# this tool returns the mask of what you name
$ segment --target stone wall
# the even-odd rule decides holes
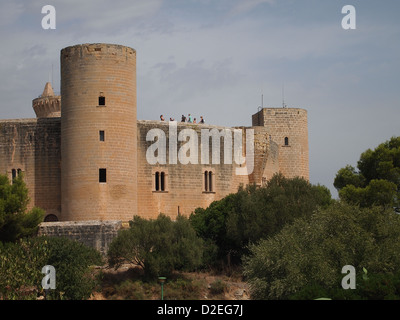
[[[252,122],[253,126],[261,126],[265,127],[272,140],[277,143],[279,150],[279,169],[285,177],[292,178],[298,176],[309,180],[309,157],[308,134],[308,128],[307,111],[299,108],[264,108],[252,116]]]
[[[7,175],[11,181],[13,172],[21,171],[24,175],[24,180],[28,188],[28,194],[30,199],[29,208],[37,206],[45,210],[47,214],[59,215],[61,209],[60,204],[61,199],[60,180],[60,163],[61,159],[60,148],[61,143],[60,124],[60,118],[32,119],[0,120],[0,172]]]
[[[225,144],[225,138],[220,138],[220,144],[217,154],[220,159],[220,164],[213,163],[212,156],[213,143],[210,137],[208,149],[202,147],[202,130],[210,132],[215,129],[219,131],[228,130],[232,132],[232,128],[200,124],[176,123],[176,133],[170,132],[169,122],[140,120],[138,125],[138,215],[147,218],[156,218],[159,213],[163,213],[175,219],[178,214],[189,216],[197,207],[207,208],[211,203],[237,191],[240,185],[247,185],[250,181],[248,175],[236,175],[236,168],[241,168],[233,159],[234,150],[232,150],[231,164],[226,163],[224,158]],[[152,145],[156,144],[156,140],[146,141],[147,134],[154,129],[165,134],[165,164],[156,163],[151,165],[146,157],[146,153]],[[194,130],[195,136],[194,148],[187,153],[188,157],[191,152],[197,151],[197,162],[185,164],[181,162],[178,155],[175,163],[171,162],[172,153],[179,154],[182,147],[189,144],[189,140],[181,141],[177,138],[182,131],[188,129]],[[164,172],[166,178],[164,190],[156,191],[154,182],[157,172]],[[212,190],[205,190],[205,171],[212,173]],[[205,163],[202,159],[202,151],[207,149],[209,156],[209,164]],[[171,153],[170,145],[176,145],[176,149]],[[258,174],[261,183],[262,171]],[[262,159],[266,164],[267,156]],[[234,144],[232,133],[231,143]],[[267,146],[263,151],[267,152]],[[152,153],[158,155],[157,151]]]
[[[44,235],[52,237],[65,237],[72,240],[76,240],[99,251],[101,254],[106,255],[111,241],[115,238],[122,226],[121,221],[85,221],[75,222],[66,221],[64,222],[44,222],[39,225],[38,235]]]

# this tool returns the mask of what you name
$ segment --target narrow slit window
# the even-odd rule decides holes
[[[106,173],[106,169],[104,168],[100,168],[99,171],[99,182],[102,183],[106,183],[107,181]]]
[[[14,181],[16,179],[17,175],[17,170],[16,169],[12,169],[12,181]]]
[[[105,141],[105,134],[104,130],[100,130],[99,133],[99,137],[100,141]]]
[[[214,192],[213,187],[213,175],[212,171],[205,171],[204,174],[204,192]]]
[[[99,96],[98,101],[98,105],[101,106],[105,106],[105,97],[103,96]]]
[[[161,172],[160,177],[160,181],[161,191],[165,191],[165,173],[163,172]]]
[[[160,176],[159,172],[156,172],[155,175],[155,191],[160,191],[160,183],[159,178]]]

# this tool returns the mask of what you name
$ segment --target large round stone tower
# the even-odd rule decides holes
[[[128,47],[111,44],[84,44],[67,47],[61,50],[61,92],[62,100],[61,123],[61,220],[116,220],[129,221],[137,212],[137,118],[136,95],[136,51]]]

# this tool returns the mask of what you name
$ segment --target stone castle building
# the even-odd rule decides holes
[[[42,95],[32,101],[37,118],[32,119],[0,120],[0,172],[8,175],[11,180],[22,172],[29,191],[30,206],[38,206],[46,211],[45,221],[130,221],[135,214],[147,218],[156,218],[160,212],[174,218],[179,214],[188,215],[198,207],[207,207],[210,203],[238,190],[240,185],[261,184],[280,171],[287,177],[301,176],[309,180],[307,110],[295,108],[262,108],[252,116],[252,126],[232,128],[202,124],[137,120],[136,85],[136,51],[128,47],[110,44],[82,44],[61,49],[61,95],[55,95],[50,83],[46,84]],[[231,159],[235,156],[245,158],[250,149],[254,158],[247,157],[245,163],[231,162],[225,156],[226,148],[234,148],[233,137],[241,137],[242,149],[234,150]],[[151,134],[162,131],[165,135],[165,150],[152,148],[160,141]],[[187,156],[186,148],[191,138],[190,163],[182,163],[177,155]],[[237,169],[248,170],[248,174],[237,174]],[[153,154],[158,162],[149,161],[149,154]],[[216,158],[212,158],[219,141],[220,143]],[[249,159],[253,162],[255,168],[249,169]],[[253,149],[249,148],[249,141],[254,141]],[[254,140],[246,140],[251,133]],[[197,162],[192,154],[198,153]],[[204,133],[211,133],[209,137],[204,137]],[[227,132],[233,135],[222,136]]]

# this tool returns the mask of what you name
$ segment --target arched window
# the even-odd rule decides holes
[[[59,221],[57,216],[53,214],[49,214],[44,218],[44,222],[54,222]]]
[[[22,171],[19,167],[18,169],[12,169],[11,172],[11,183],[13,183],[16,178],[21,175]]]
[[[289,139],[290,138],[286,137],[284,139],[284,145],[287,146],[289,145]]]

